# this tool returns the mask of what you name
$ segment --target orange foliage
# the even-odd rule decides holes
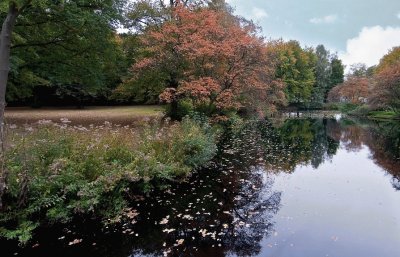
[[[362,77],[351,77],[343,83],[336,86],[330,91],[328,96],[328,100],[332,102],[349,102],[355,104],[361,104],[366,102],[368,98],[370,91],[370,82],[368,78]]]
[[[226,13],[205,8],[185,7],[179,5],[174,9],[171,20],[163,24],[160,28],[154,29],[145,34],[142,39],[147,51],[146,58],[142,59],[133,66],[133,72],[137,74],[144,70],[152,69],[166,73],[168,78],[165,91],[160,95],[160,100],[170,103],[181,98],[190,98],[195,103],[214,105],[219,109],[236,109],[259,102],[273,106],[282,103],[284,99],[283,84],[273,80],[272,65],[267,53],[267,49],[262,38],[256,37],[256,28],[252,23],[243,21]]]
[[[400,109],[400,61],[391,65],[387,65],[376,74],[375,75],[375,84],[373,88],[370,101],[372,105],[376,108],[381,108],[390,107]]]

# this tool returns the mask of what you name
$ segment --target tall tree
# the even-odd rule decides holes
[[[109,85],[115,85],[118,81],[123,60],[121,45],[118,37],[109,23],[108,15],[99,15],[87,8],[80,8],[76,6],[68,6],[60,7],[55,6],[46,10],[39,8],[33,7],[19,19],[14,31],[14,38],[12,46],[11,70],[7,87],[6,101],[17,100],[34,95],[34,99],[39,99],[42,91],[53,95],[55,91],[62,97],[77,101],[86,95],[98,95],[100,90],[107,93]],[[54,94],[52,98],[58,98]]]
[[[131,81],[136,82],[141,79],[142,75],[148,72],[155,74],[165,89],[159,99],[171,104],[171,116],[176,116],[178,103],[184,100],[189,100],[194,107],[202,107],[207,114],[219,113],[226,110],[236,110],[257,100],[250,101],[247,97],[250,93],[258,97],[264,97],[262,103],[275,105],[280,97],[272,98],[271,96],[279,95],[279,84],[271,82],[272,76],[268,67],[268,60],[263,39],[256,36],[256,27],[250,22],[233,18],[223,12],[204,7],[186,7],[178,4],[173,11],[173,19],[163,24],[159,29],[155,28],[143,35],[143,42],[146,47],[143,54],[143,58],[132,67],[132,77]],[[269,90],[273,88],[277,90]]]
[[[348,74],[347,73],[347,77],[356,77],[360,78],[365,77],[363,78],[368,77],[369,72],[368,71],[368,67],[363,63],[355,63],[357,64],[353,64],[350,66],[350,70]]]
[[[303,107],[308,105],[311,99],[312,88],[315,82],[314,67],[315,59],[315,55],[311,49],[302,49],[298,41],[292,41],[286,42],[278,41],[276,42],[272,42],[270,47],[272,47],[276,53],[277,62],[275,75],[285,83],[285,93],[289,104],[299,107]]]
[[[375,108],[379,108],[390,109],[400,112],[400,59],[398,62],[394,62],[390,65],[386,65],[382,68],[380,68],[378,73],[374,77],[375,82],[371,93],[370,102]]]
[[[315,84],[313,88],[312,94],[311,105],[312,107],[317,108],[322,107],[324,100],[326,92],[329,87],[330,78],[332,73],[332,68],[330,64],[330,55],[329,51],[327,51],[323,45],[317,45],[315,54],[317,58],[315,68]]]
[[[4,110],[7,84],[9,78],[10,64],[10,52],[14,52],[16,48],[22,49],[28,52],[26,47],[40,46],[44,48],[57,45],[60,48],[53,52],[58,52],[62,47],[65,50],[70,50],[67,59],[81,55],[85,50],[85,46],[80,45],[81,49],[76,48],[71,52],[72,40],[77,46],[83,41],[79,34],[86,33],[90,30],[97,32],[95,28],[101,28],[102,26],[96,27],[94,20],[99,24],[103,24],[107,23],[109,27],[116,27],[119,16],[123,11],[122,10],[126,0],[108,0],[102,1],[90,0],[83,2],[78,0],[64,1],[40,0],[7,0],[0,3],[0,17],[4,18],[0,38],[0,109]],[[4,122],[3,111],[0,111],[0,125]],[[61,57],[58,61],[62,62],[66,57]],[[19,27],[25,27],[25,29],[21,29],[15,34]],[[104,35],[93,33],[91,34],[103,37]],[[62,44],[69,41],[69,45]]]
[[[400,47],[394,47],[380,61],[379,65],[376,67],[376,71],[374,75],[374,83],[371,92],[370,102],[374,108],[379,108],[392,109],[400,113]]]
[[[5,168],[4,159],[4,111],[6,104],[5,100],[6,88],[10,66],[10,50],[11,46],[12,34],[18,15],[30,4],[30,1],[22,3],[19,7],[17,2],[12,1],[9,2],[8,11],[5,20],[3,21],[2,28],[0,34],[0,163],[0,210],[3,208],[2,199],[6,186],[7,172]]]
[[[328,97],[329,91],[335,86],[344,82],[344,66],[341,61],[335,53],[331,58],[330,64],[331,68],[331,74],[329,80],[328,87],[325,92],[324,98],[324,102],[326,102]]]

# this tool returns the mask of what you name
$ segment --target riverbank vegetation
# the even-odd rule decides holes
[[[106,222],[118,221],[129,206],[129,200],[136,192],[147,192],[154,187],[165,187],[172,181],[183,179],[194,170],[207,164],[216,155],[216,132],[207,123],[186,119],[179,123],[146,126],[139,128],[115,125],[108,122],[102,125],[85,127],[69,125],[69,120],[63,119],[61,123],[54,123],[42,119],[37,126],[10,127],[7,140],[9,144],[7,148],[6,165],[8,174],[7,193],[4,200],[4,207],[0,220],[2,226],[0,230],[1,236],[18,239],[22,243],[30,239],[33,231],[39,224],[70,221],[74,216],[95,217]]]

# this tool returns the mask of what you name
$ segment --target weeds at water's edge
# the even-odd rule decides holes
[[[115,126],[108,122],[100,126],[71,126],[68,119],[62,119],[60,124],[43,120],[36,126],[17,127],[11,124],[7,137],[6,166],[9,171],[7,190],[4,200],[6,210],[0,214],[0,236],[25,243],[30,240],[36,227],[42,224],[58,222],[67,222],[77,215],[89,215],[108,222],[118,222],[129,210],[128,197],[132,186],[141,188],[144,192],[155,186],[160,187],[167,185],[169,181],[184,178],[194,170],[207,164],[216,154],[216,131],[206,123],[187,118],[179,123],[170,123],[159,126],[146,125],[141,128],[132,128],[128,126]]]

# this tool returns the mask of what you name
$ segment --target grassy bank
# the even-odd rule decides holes
[[[375,110],[373,109],[369,106],[365,104],[363,105],[359,105],[348,103],[328,103],[330,104],[326,104],[324,108],[327,110],[337,110],[345,114],[347,114],[351,116],[362,117],[370,119],[383,120],[400,120],[400,113],[392,110]]]
[[[44,120],[34,127],[30,126],[18,127],[12,124],[8,131],[6,166],[9,172],[7,193],[5,199],[6,210],[0,214],[0,236],[16,239],[23,243],[30,239],[35,228],[40,225],[56,222],[67,222],[78,215],[88,215],[107,222],[118,221],[123,218],[129,205],[129,198],[133,189],[145,192],[156,186],[161,187],[168,185],[168,181],[185,178],[194,170],[204,165],[213,158],[216,152],[216,133],[207,123],[186,119],[179,123],[175,123],[134,128],[127,126],[114,126],[108,122],[98,126],[73,126],[68,119],[63,119],[61,124]]]
[[[92,123],[97,124],[102,123],[106,120],[110,122],[126,125],[141,119],[145,119],[161,117],[164,111],[164,107],[155,105],[143,105],[141,106],[124,106],[108,107],[110,106],[103,107],[99,106],[95,107],[86,107],[85,109],[67,108],[45,108],[35,109],[24,107],[15,107],[7,108],[5,112],[6,120],[10,123],[30,123],[45,119],[55,122],[59,122],[61,118],[67,118],[74,124],[81,124],[88,125]]]

